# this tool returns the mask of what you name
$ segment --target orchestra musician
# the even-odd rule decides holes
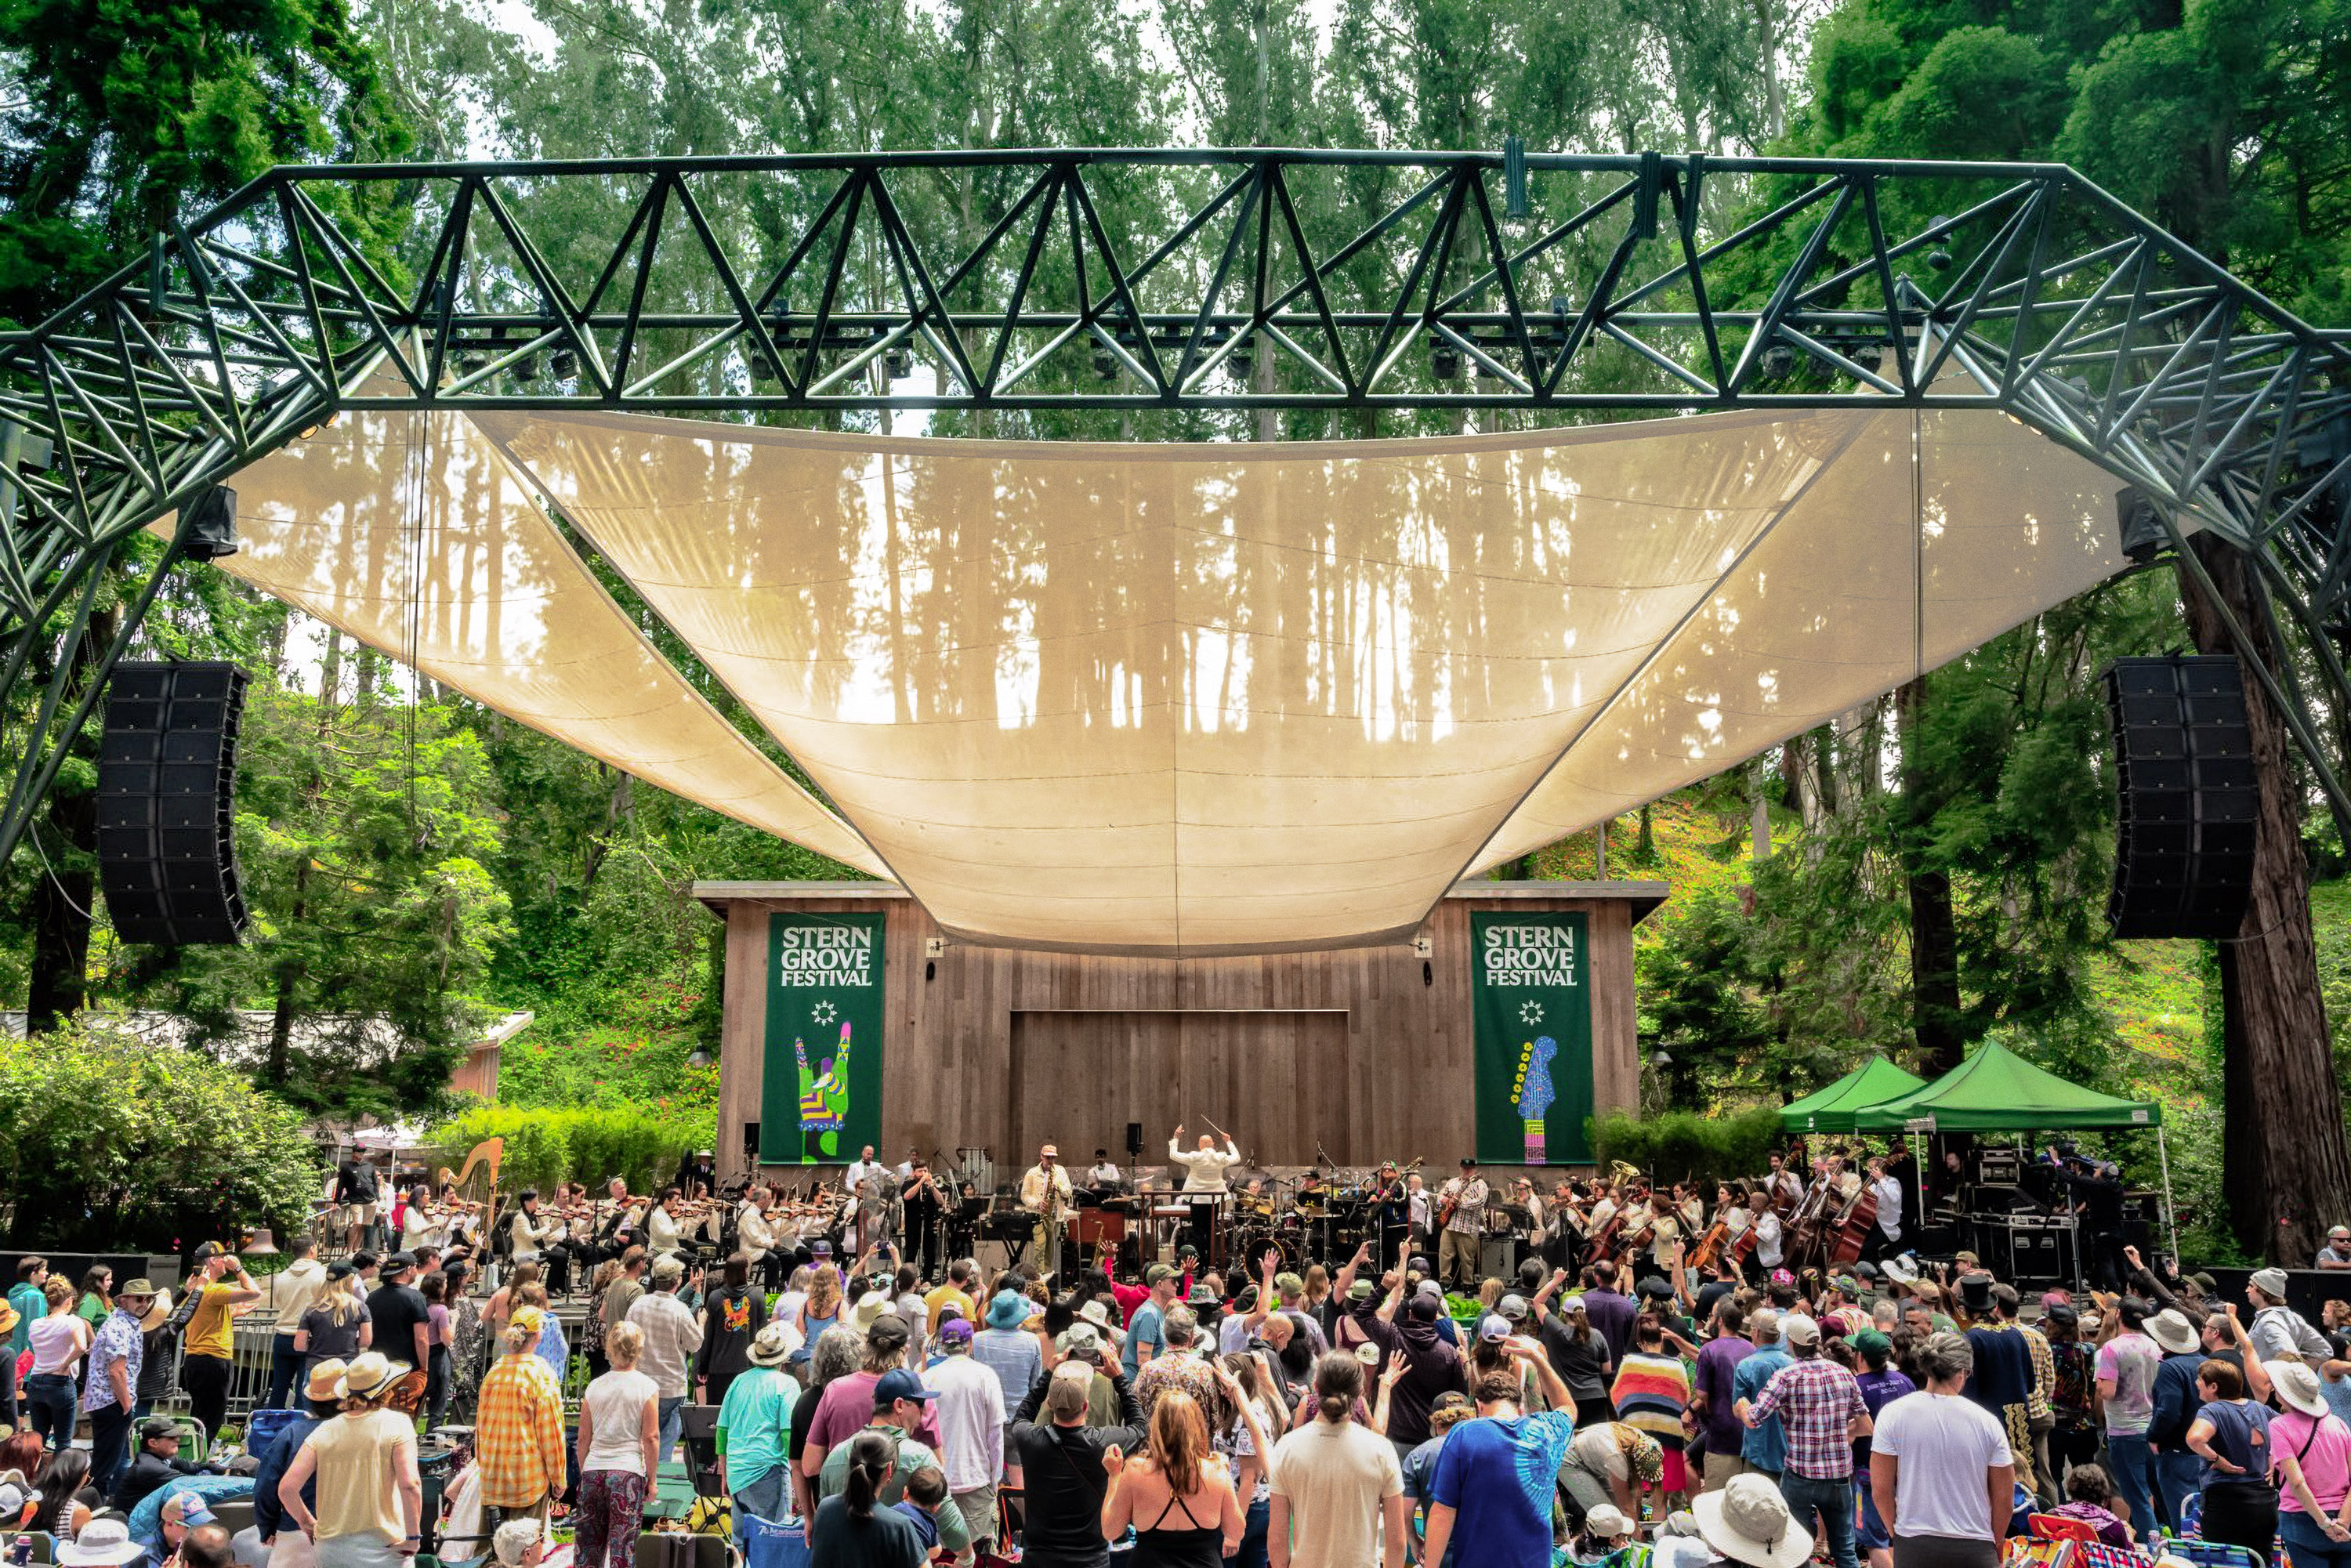
[[[1803,1197],[1806,1189],[1804,1181],[1797,1173],[1788,1168],[1785,1156],[1776,1149],[1769,1155],[1769,1172],[1763,1184],[1765,1196],[1776,1207],[1790,1209]]]
[[[562,1293],[554,1270],[568,1264],[568,1256],[549,1252],[566,1233],[562,1222],[551,1214],[542,1212],[540,1194],[534,1188],[526,1188],[520,1193],[517,1210],[507,1224],[511,1262],[542,1261],[542,1252],[551,1254],[543,1260],[549,1294]]]
[[[1057,1145],[1049,1143],[1041,1146],[1038,1164],[1024,1173],[1019,1190],[1020,1207],[1038,1216],[1033,1233],[1038,1269],[1050,1272],[1059,1271],[1059,1245],[1062,1225],[1073,1198],[1073,1189],[1068,1170],[1059,1163]]]
[[[925,1157],[916,1154],[909,1163],[909,1170],[901,1193],[904,1237],[901,1254],[925,1278],[930,1277],[935,1260],[943,1268],[946,1261],[941,1223],[948,1200]]]
[[[766,1218],[773,1198],[766,1186],[756,1183],[747,1189],[736,1218],[737,1249],[758,1272],[764,1284],[773,1284],[779,1270],[776,1237]]]
[[[684,1203],[681,1188],[673,1185],[663,1189],[653,1208],[646,1214],[644,1244],[653,1257],[679,1254],[684,1250],[683,1229]]]

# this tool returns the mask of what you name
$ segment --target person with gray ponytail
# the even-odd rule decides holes
[[[1266,1542],[1272,1568],[1359,1568],[1378,1557],[1387,1568],[1402,1568],[1407,1516],[1395,1446],[1352,1418],[1364,1389],[1364,1365],[1350,1352],[1335,1351],[1320,1357],[1312,1369],[1316,1417],[1282,1438],[1273,1450],[1270,1466],[1271,1493]]]
[[[2016,1463],[2002,1423],[1960,1393],[1975,1365],[1970,1342],[1954,1333],[1938,1333],[1919,1347],[1917,1363],[1926,1387],[1886,1404],[1876,1420],[1871,1449],[1871,1494],[1891,1523],[1894,1568],[1996,1568],[2011,1517]]]
[[[919,1568],[927,1554],[916,1527],[903,1512],[877,1506],[879,1496],[896,1462],[896,1448],[887,1435],[873,1429],[858,1434],[848,1445],[848,1468],[843,1492],[822,1500],[812,1521],[810,1539],[811,1568]]]

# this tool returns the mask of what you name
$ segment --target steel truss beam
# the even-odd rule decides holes
[[[39,643],[78,645],[96,581],[129,536],[342,409],[604,409],[805,423],[894,408],[1020,419],[1022,429],[1071,429],[1102,410],[1156,420],[1166,435],[1228,434],[1243,411],[1504,411],[1543,423],[1640,412],[1838,406],[2001,409],[2255,554],[2337,711],[2351,702],[2351,558],[2341,497],[2351,488],[2351,339],[2315,330],[2061,165],[1527,154],[1521,188],[1498,152],[1063,150],[277,169],[181,228],[53,319],[0,339],[0,706],[6,714]],[[31,760],[71,731],[53,691],[22,737],[26,765],[0,813],[2,859],[55,769]],[[2339,818],[2351,820],[2324,726],[2291,685],[2294,723]],[[47,444],[45,466],[7,456]]]

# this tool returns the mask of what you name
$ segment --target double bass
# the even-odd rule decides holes
[[[1844,1266],[1858,1261],[1865,1249],[1869,1234],[1876,1225],[1880,1200],[1876,1189],[1865,1175],[1855,1197],[1839,1218],[1830,1247],[1830,1260],[1833,1265]]]

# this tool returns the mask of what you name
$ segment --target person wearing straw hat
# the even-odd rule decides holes
[[[778,1521],[790,1511],[792,1498],[789,1449],[791,1418],[800,1390],[782,1371],[797,1343],[789,1323],[772,1319],[754,1336],[747,1354],[748,1368],[730,1384],[716,1417],[716,1441],[722,1484],[735,1503],[732,1511],[738,1542],[748,1540],[749,1520]]]
[[[1932,1335],[1917,1351],[1917,1366],[1927,1386],[1887,1405],[1874,1426],[1870,1459],[1872,1496],[1892,1526],[1894,1568],[1994,1568],[2013,1508],[2015,1462],[2003,1424],[1961,1394],[1973,1367],[1973,1353],[1964,1337],[1948,1333]]]
[[[127,1458],[138,1382],[143,1365],[144,1339],[139,1327],[157,1292],[152,1283],[142,1277],[124,1283],[116,1292],[115,1308],[93,1338],[86,1365],[81,1410],[89,1419],[92,1432],[90,1481],[102,1491],[110,1490]]]
[[[2179,1527],[2183,1502],[2198,1493],[2200,1461],[2186,1446],[2186,1436],[2199,1406],[2196,1384],[2206,1354],[2197,1325],[2177,1308],[2163,1310],[2147,1321],[2144,1331],[2162,1354],[2153,1385],[2153,1412],[2146,1436],[2152,1448],[2158,1513],[2162,1522]]]
[[[283,1427],[258,1458],[252,1496],[254,1521],[247,1531],[239,1531],[235,1542],[241,1561],[271,1568],[312,1568],[316,1551],[308,1536],[287,1526],[287,1517],[277,1495],[277,1487],[304,1444],[321,1423],[338,1416],[341,1408],[339,1393],[348,1364],[340,1359],[324,1361],[307,1369],[302,1387],[303,1409]],[[306,1504],[315,1509],[316,1477],[305,1495]]]
[[[2280,1483],[2278,1532],[2297,1568],[2351,1568],[2351,1429],[2334,1415],[2324,1396],[2319,1375],[2299,1360],[2281,1359],[2267,1365],[2274,1395],[2283,1408],[2268,1425],[2273,1473]]]
[[[277,1499],[284,1514],[315,1544],[319,1568],[393,1568],[419,1552],[423,1502],[413,1421],[385,1403],[407,1367],[371,1351],[353,1359],[334,1386],[342,1412],[312,1429],[277,1484]],[[315,1510],[304,1488],[315,1479]]]
[[[1692,1506],[1698,1534],[1718,1562],[1744,1564],[1748,1568],[1797,1568],[1811,1555],[1812,1537],[1797,1529],[1787,1504],[1777,1488],[1762,1475],[1750,1473],[1733,1476],[1719,1488],[1701,1495]]]

